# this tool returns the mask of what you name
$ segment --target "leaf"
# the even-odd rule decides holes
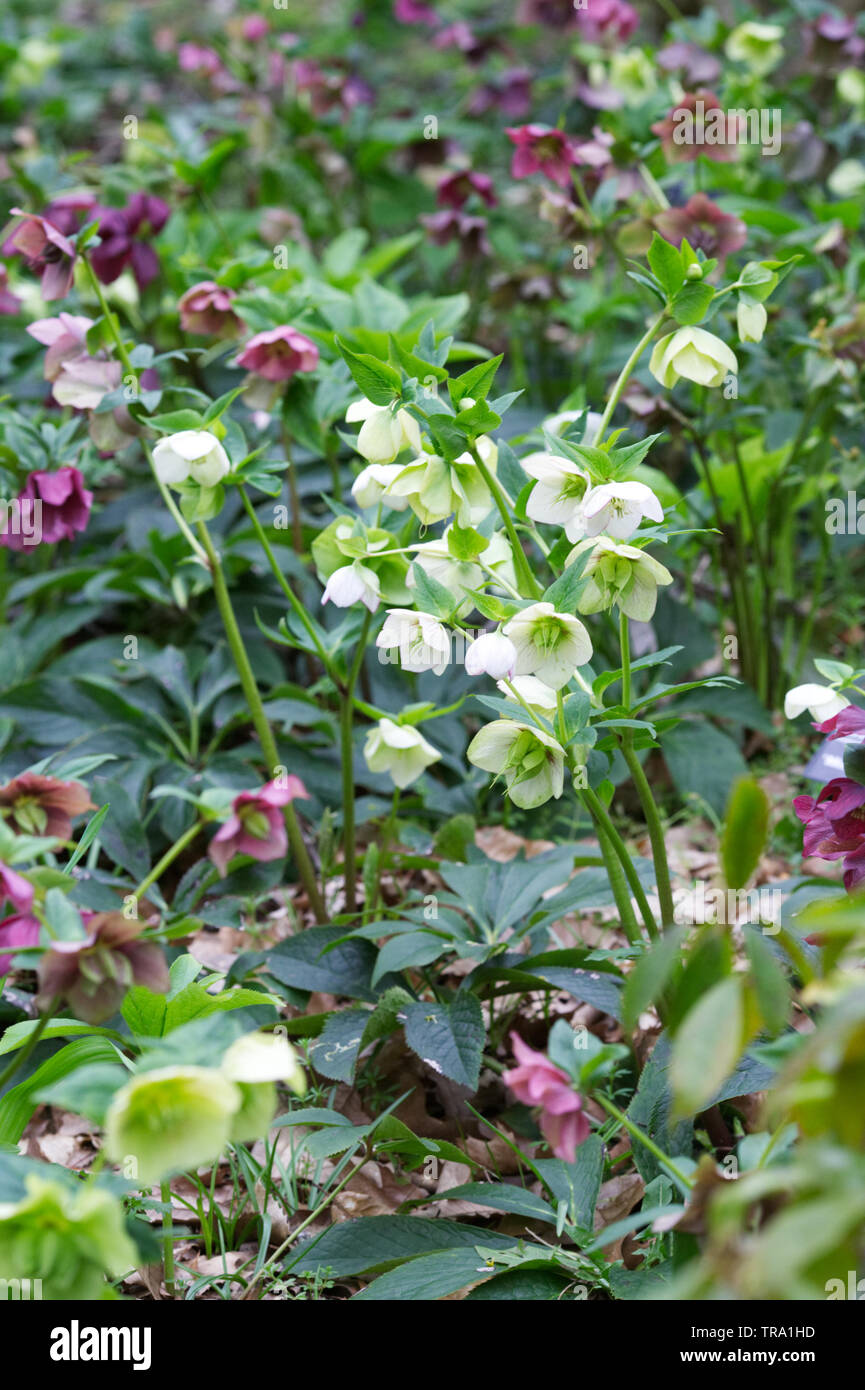
[[[679,792],[683,794],[690,793],[705,800],[720,816],[723,812],[731,785],[737,777],[747,775],[747,766],[737,745],[725,734],[705,720],[698,724],[684,720],[680,725],[668,730],[664,738],[663,751],[670,773]]]
[[[678,323],[687,326],[696,325],[702,321],[714,297],[714,289],[704,281],[694,281],[686,284],[675,296],[671,304],[671,311]]]
[[[82,1115],[101,1125],[115,1093],[129,1080],[129,1073],[123,1065],[106,1063],[79,1067],[70,1074],[35,1090],[32,1098],[40,1103],[55,1105],[74,1114]]]
[[[445,952],[452,949],[452,945],[440,936],[427,931],[420,931],[401,934],[388,941],[380,950],[372,977],[372,984],[375,985],[382,976],[392,971],[396,972],[412,966],[429,964]]]
[[[591,1230],[604,1168],[604,1144],[599,1134],[591,1134],[578,1149],[575,1161],[571,1164],[557,1158],[535,1160],[534,1166],[544,1184],[555,1199],[557,1205],[562,1203],[566,1205],[569,1219],[573,1224]]]
[[[479,1080],[481,1058],[486,1036],[480,1001],[467,990],[461,990],[450,1005],[427,1002],[413,1004],[406,1009],[405,1033],[408,1046],[433,1069],[475,1091]]]
[[[6,1092],[0,1099],[0,1145],[17,1145],[36,1106],[35,1092],[80,1068],[94,1066],[98,1063],[117,1061],[117,1049],[104,1037],[83,1037],[69,1044],[44,1062],[27,1078]]]
[[[492,386],[497,371],[503,360],[503,354],[480,363],[462,375],[449,381],[448,388],[453,406],[457,407],[464,398],[471,398],[476,401],[483,400],[488,394]]]
[[[453,1249],[420,1257],[397,1269],[382,1275],[354,1297],[353,1301],[430,1301],[440,1299],[491,1276],[496,1270],[486,1265],[476,1249]],[[478,1244],[487,1244],[487,1230],[475,1230],[475,1238]]]
[[[647,259],[652,271],[668,298],[673,297],[685,282],[685,270],[680,251],[655,230],[647,255]]]
[[[418,609],[440,619],[448,619],[461,601],[462,594],[455,594],[438,581],[426,573],[420,564],[416,562],[412,564],[411,570],[416,598],[416,605]]]
[[[623,994],[623,1022],[627,1030],[635,1028],[640,1014],[657,1001],[663,991],[680,956],[681,949],[688,931],[687,927],[678,927],[667,931],[659,941],[651,945],[639,959],[627,978]]]
[[[470,1182],[453,1188],[449,1188],[436,1195],[433,1200],[461,1199],[534,1220],[542,1220],[554,1225],[556,1221],[556,1211],[541,1198],[525,1189],[506,1182]]]
[[[517,1244],[516,1238],[445,1219],[426,1220],[404,1215],[384,1215],[343,1222],[331,1226],[307,1251],[301,1250],[286,1268],[293,1273],[312,1273],[327,1266],[336,1277],[359,1275],[400,1265],[405,1273],[404,1262],[436,1252],[469,1249],[474,1256],[474,1247],[482,1240],[487,1247],[507,1249]]]
[[[388,364],[380,361],[369,353],[359,354],[354,352],[337,337],[335,342],[356,383],[366,398],[375,404],[381,406],[387,406],[401,394],[401,374]]]
[[[352,1081],[358,1054],[361,1048],[364,1032],[371,1016],[367,1009],[348,1009],[331,1014],[320,1035],[306,1046],[311,1063],[317,1072],[333,1080],[348,1082]]]
[[[49,1040],[53,1038],[96,1035],[111,1036],[112,1030],[90,1025],[74,1019],[54,1018],[42,1031],[41,1040]],[[34,1019],[21,1022],[7,1027],[0,1038],[0,1055],[16,1050],[23,1045],[39,1025],[39,1020]]]
[[[568,1275],[550,1270],[525,1267],[506,1271],[478,1285],[467,1294],[465,1301],[556,1301],[572,1282]]]
[[[733,1071],[743,1048],[744,1014],[741,981],[739,977],[728,977],[710,989],[687,1015],[674,1040],[670,1073],[676,1110],[680,1116],[694,1115],[701,1111],[727,1076]]]
[[[282,942],[265,956],[267,970],[279,981],[294,989],[332,993],[372,1001],[376,998],[370,977],[377,958],[376,948],[368,941],[355,937],[344,940],[345,934],[342,928],[333,926],[309,927],[298,935]]]
[[[751,969],[751,976],[761,1017],[766,1030],[770,1037],[776,1037],[785,1027],[789,1017],[792,989],[779,960],[758,929],[746,925],[743,934]]]
[[[125,788],[120,782],[107,778],[95,778],[93,784],[93,790],[98,800],[110,806],[100,829],[100,839],[103,847],[112,860],[127,872],[135,882],[142,880],[149,872],[151,865],[149,845],[142,824],[141,812]]]
[[[743,888],[756,869],[767,840],[770,808],[768,796],[755,779],[749,776],[738,779],[732,788],[727,806],[724,830],[721,842],[721,860],[727,887],[737,890]]]

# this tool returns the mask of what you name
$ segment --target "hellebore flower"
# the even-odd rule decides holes
[[[659,137],[668,162],[693,162],[700,154],[715,162],[730,162],[738,157],[739,118],[728,114],[721,106],[716,95],[710,91],[701,89],[695,92],[687,92],[663,120],[652,125],[651,131]]]
[[[807,709],[814,721],[826,721],[840,714],[850,703],[844,695],[829,687],[808,683],[794,688],[787,692],[784,703],[784,712],[787,719],[795,719]]]
[[[219,1071],[199,1066],[161,1068],[136,1075],[114,1095],[105,1117],[105,1150],[111,1162],[122,1163],[132,1158],[137,1166],[137,1178],[143,1185],[149,1185],[173,1173],[215,1162],[229,1141],[232,1122],[242,1103],[239,1088]]]
[[[577,1148],[590,1135],[590,1124],[582,1109],[582,1099],[574,1090],[570,1078],[544,1055],[532,1049],[515,1033],[511,1033],[513,1049],[518,1065],[503,1073],[503,1080],[525,1105],[541,1107],[540,1126],[556,1157],[570,1163],[575,1161]]]
[[[221,1073],[236,1085],[241,1097],[241,1106],[234,1116],[229,1137],[232,1142],[250,1142],[267,1133],[275,1114],[277,1101],[276,1081],[284,1081],[298,1096],[304,1096],[307,1088],[306,1077],[294,1050],[282,1034],[254,1032],[243,1035],[230,1046],[222,1059]]]
[[[656,607],[658,586],[672,584],[672,575],[661,563],[639,548],[617,543],[604,536],[594,540],[588,539],[578,544],[568,557],[566,565],[572,563],[584,550],[589,549],[591,553],[583,574],[590,581],[577,602],[580,613],[587,614],[603,611],[616,604],[625,615],[637,621],[650,621]]]
[[[515,708],[522,714],[522,706],[514,699],[514,691],[530,709],[551,721],[555,718],[557,711],[557,692],[535,676],[515,676],[510,679],[511,690],[505,680],[498,680],[497,687],[504,696],[514,704]]]
[[[737,374],[738,364],[735,354],[720,338],[699,327],[682,327],[659,340],[651,354],[649,369],[662,386],[672,388],[681,377],[705,386],[716,387],[722,385],[728,373]]]
[[[696,193],[683,206],[669,208],[653,217],[653,224],[664,238],[678,248],[686,239],[693,249],[702,251],[708,259],[717,259],[722,266],[726,257],[740,249],[746,242],[747,230],[744,222],[739,218],[723,212],[713,200],[703,193]]]
[[[483,634],[470,645],[465,654],[465,671],[472,676],[486,674],[497,680],[513,676],[517,658],[517,650],[512,641],[498,631]]]
[[[214,488],[230,471],[231,465],[222,445],[215,435],[205,430],[185,430],[159,440],[153,449],[153,463],[158,478],[163,484],[176,486],[191,480],[206,488]]]
[[[126,1228],[126,1218],[121,1202],[104,1189],[89,1184],[60,1182],[30,1172],[25,1179],[26,1195],[19,1200],[0,1203],[0,1277],[4,1280],[39,1279],[44,1298],[55,1301],[98,1301],[107,1295],[106,1275],[117,1278],[134,1270],[141,1260]]]
[[[455,209],[443,209],[434,213],[424,215],[419,219],[426,229],[433,244],[443,246],[454,240],[459,241],[461,251],[467,256],[490,255],[491,249],[486,233],[488,224],[484,217],[474,216]]]
[[[659,499],[647,485],[634,481],[606,483],[592,489],[584,503],[583,512],[586,533],[590,536],[596,536],[603,532],[616,539],[626,540],[636,531],[644,517],[659,523],[664,520],[664,512]]]
[[[352,607],[356,602],[361,602],[373,613],[378,607],[381,595],[379,578],[375,572],[358,560],[334,571],[328,578],[321,600],[322,604],[332,601],[339,608]]]
[[[32,883],[7,865],[0,862],[0,906],[8,899],[19,912],[28,912],[32,907],[34,895],[34,888]]]
[[[385,464],[369,463],[354,480],[351,491],[359,507],[363,509],[377,505],[385,493],[387,488],[401,472],[402,466],[398,464]],[[407,499],[391,498],[388,504],[395,510],[403,510],[408,506]]]
[[[90,251],[90,259],[94,272],[103,284],[113,283],[127,267],[131,267],[139,290],[143,290],[159,273],[159,263],[157,255],[146,239],[162,230],[170,215],[170,208],[163,200],[151,194],[140,192],[133,194],[125,208],[98,208],[100,244]]]
[[[510,799],[520,808],[533,809],[543,804],[552,797],[557,799],[562,795],[564,780],[564,753],[557,740],[545,732],[508,719],[500,719],[481,729],[468,746],[466,756],[470,762],[486,771],[503,775]]]
[[[472,527],[484,519],[492,508],[492,500],[488,487],[470,454],[464,453],[451,463],[436,455],[424,453],[401,468],[400,475],[386,488],[385,499],[404,497],[422,524],[429,525],[455,514],[459,527]],[[497,453],[496,445],[485,436],[477,440],[477,451],[489,470],[495,472]]]
[[[696,44],[683,41],[675,41],[656,53],[656,61],[664,72],[680,71],[684,82],[688,87],[716,81],[720,74],[720,64],[714,56]]]
[[[849,704],[830,717],[825,717],[819,704],[815,715],[812,710],[813,718],[823,718],[823,721],[816,726],[820,732],[827,734],[830,739],[845,738],[865,732],[865,709]]]
[[[745,295],[740,295],[737,305],[737,329],[740,341],[757,343],[761,341],[767,324],[767,311],[764,304]]]
[[[45,217],[29,214],[18,208],[12,208],[13,220],[5,230],[3,250],[6,254],[19,253],[26,259],[32,271],[41,275],[40,292],[44,300],[49,301],[65,298],[72,287],[74,271],[75,248],[72,242]]]
[[[607,38],[615,44],[627,41],[639,25],[639,16],[636,10],[624,0],[591,0],[587,5],[576,7],[576,21],[582,36],[590,42],[600,42]]]
[[[345,417],[347,423],[363,422],[355,444],[356,451],[371,464],[390,464],[404,448],[410,448],[417,452],[421,450],[421,435],[419,423],[404,408],[393,412],[388,407],[380,407],[363,398],[350,404]]]
[[[442,624],[427,613],[404,609],[390,609],[383,626],[376,639],[377,648],[391,652],[399,650],[401,669],[414,673],[422,673],[429,670],[440,676],[450,663],[450,636]]]
[[[287,852],[287,836],[282,808],[296,798],[307,798],[308,793],[301,779],[294,775],[288,775],[279,783],[273,780],[257,790],[240,792],[233,800],[231,815],[219,829],[210,844],[208,852],[221,877],[225,878],[228,865],[235,855],[246,854],[260,861],[269,861],[283,857]]]
[[[57,317],[38,320],[28,326],[26,332],[47,348],[42,372],[46,380],[53,382],[52,395],[59,404],[81,410],[96,410],[105,395],[121,384],[121,363],[108,359],[103,353],[92,357],[87,349],[86,336],[93,323],[89,318],[62,313]]]
[[[414,563],[429,577],[446,587],[453,595],[481,588],[485,582],[491,582],[494,591],[500,591],[487,572],[492,570],[495,575],[500,575],[505,584],[516,585],[512,550],[506,537],[500,532],[494,533],[481,556],[484,568],[473,561],[457,561],[450,552],[448,541],[451,528],[447,527],[440,537],[428,542],[416,542],[412,546],[415,558]],[[456,617],[464,617],[475,609],[475,598],[469,593],[456,610]],[[408,573],[407,583],[410,590],[416,590],[417,583],[413,566]]]
[[[783,37],[783,29],[777,25],[748,21],[739,25],[729,34],[724,47],[725,54],[731,59],[742,63],[758,76],[764,76],[779,64],[783,56],[783,48],[780,41]]]
[[[319,362],[319,350],[315,343],[296,329],[287,324],[255,335],[248,341],[239,354],[235,364],[270,382],[283,382],[291,380],[297,373],[313,371]]]
[[[412,726],[398,725],[385,716],[368,733],[364,749],[364,757],[370,771],[374,773],[388,773],[397,788],[403,789],[412,783],[433,763],[441,759],[441,754]]]
[[[234,337],[243,331],[243,323],[230,307],[236,295],[234,290],[222,287],[211,281],[202,281],[189,288],[178,300],[178,309],[182,328],[186,332],[224,337]]]
[[[503,629],[504,635],[512,641],[516,650],[516,675],[534,675],[555,691],[564,687],[572,677],[575,669],[586,664],[592,657],[592,643],[584,624],[575,616],[556,612],[552,603],[538,602],[524,609],[512,618]]]
[[[845,871],[843,880],[846,890],[851,891],[865,879],[865,787],[849,778],[834,778],[824,786],[816,799],[808,795],[796,797],[793,802],[794,811],[805,826],[803,838],[803,857],[813,856],[828,860],[843,859]]]
[[[571,460],[554,454],[540,451],[529,454],[521,460],[522,469],[537,482],[526,502],[526,514],[533,520],[564,527],[567,538],[574,542],[586,534],[583,505],[591,484],[590,475]]]
[[[24,912],[7,917],[0,924],[0,977],[4,976],[11,969],[13,957],[21,949],[39,945],[40,925],[37,919]]]
[[[72,818],[95,808],[85,787],[77,781],[64,781],[39,774],[24,772],[0,788],[0,814],[11,828],[18,833],[69,840],[72,832]]]
[[[405,581],[409,565],[402,555],[393,553],[399,542],[390,532],[378,527],[367,527],[359,520],[355,521],[338,516],[314,538],[311,548],[319,578],[326,586],[322,601],[333,601],[337,607],[347,607],[361,601],[374,612],[380,600],[392,606],[406,605],[411,597]]]
[[[37,969],[39,984],[38,1007],[45,1011],[56,998],[65,1000],[78,1018],[92,1024],[103,1022],[117,1011],[127,990],[134,985],[143,985],[155,993],[166,993],[170,983],[164,953],[157,943],[138,940],[145,924],[116,912],[95,913],[87,923],[87,936],[82,939],[52,941],[49,948],[41,957]]]
[[[75,534],[86,529],[94,494],[85,488],[82,474],[75,466],[66,465],[53,472],[35,471],[29,475],[17,499],[18,506],[25,502],[32,506],[34,517],[41,519],[41,542],[47,544],[73,539]],[[14,550],[24,550],[26,539],[23,534],[14,534],[11,530],[7,528],[0,536],[0,544]]]
[[[515,146],[510,172],[514,178],[526,178],[540,171],[560,187],[569,189],[572,185],[571,168],[577,161],[572,138],[558,129],[539,124],[528,124],[523,126],[506,128],[506,133]]]
[[[477,194],[490,207],[496,206],[498,200],[495,194],[493,182],[489,175],[463,169],[448,174],[439,182],[436,192],[436,199],[439,206],[460,210],[472,194]]]
[[[0,316],[14,316],[18,314],[22,301],[8,289],[9,284],[8,271],[5,265],[0,265]]]

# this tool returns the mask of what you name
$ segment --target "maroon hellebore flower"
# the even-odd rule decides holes
[[[4,976],[11,968],[13,956],[21,949],[38,945],[40,929],[40,925],[37,919],[25,913],[12,915],[0,922],[0,949],[8,954],[0,954],[0,977]]]
[[[236,359],[236,364],[271,382],[288,381],[298,372],[314,371],[319,359],[319,348],[307,337],[289,325],[284,325],[257,334],[248,341]]]
[[[462,251],[467,255],[489,255],[491,250],[486,234],[487,222],[485,218],[471,215],[452,209],[444,209],[438,212],[422,216],[419,221],[426,227],[432,242],[437,245],[444,245],[453,240],[458,240]]]
[[[51,544],[74,537],[75,533],[86,530],[94,494],[83,487],[83,476],[77,468],[68,464],[52,473],[36,470],[29,475],[17,499],[19,505],[25,501],[33,504],[34,514],[38,519],[41,511],[41,542]],[[0,534],[0,544],[17,551],[25,550],[25,536],[13,534],[8,528]]]
[[[182,295],[178,302],[181,325],[185,332],[232,337],[237,335],[242,329],[241,321],[231,308],[231,303],[235,296],[235,291],[222,287],[211,281],[202,281],[193,286]]]
[[[845,738],[865,731],[865,710],[857,706],[850,704],[834,716],[813,726],[820,732],[828,735],[829,739]]]
[[[28,834],[69,840],[72,830],[72,818],[94,808],[86,788],[78,781],[65,781],[35,773],[24,772],[0,788],[0,814],[16,833]]]
[[[7,865],[0,863],[0,904],[8,899],[19,912],[28,912],[32,907],[34,895],[34,887],[28,880]]]
[[[500,77],[477,88],[470,101],[468,109],[470,116],[482,115],[494,108],[499,109],[508,119],[520,120],[528,114],[532,105],[532,72],[527,68],[514,68],[507,71]]]
[[[812,856],[828,860],[844,859],[844,886],[849,891],[865,879],[865,787],[849,778],[833,778],[822,789],[816,799],[808,795],[796,797],[793,803],[795,813],[805,826],[803,838],[803,857]]]
[[[267,861],[283,857],[287,851],[287,836],[282,808],[294,799],[308,797],[308,793],[299,777],[288,774],[282,786],[273,781],[256,791],[241,792],[232,802],[232,815],[219,829],[211,842],[208,852],[221,877],[225,877],[229,863],[236,854],[246,854],[260,861]]]
[[[89,1023],[97,1024],[112,1016],[118,1009],[127,990],[133,985],[142,985],[156,993],[167,993],[170,982],[164,954],[159,944],[137,940],[146,924],[125,918],[120,911],[93,913],[87,924],[87,937],[76,940],[55,940],[41,957],[37,969],[40,989],[36,1002],[41,1011],[49,1008],[52,1001],[61,999],[67,1002],[77,1017]]]
[[[576,19],[579,30],[589,42],[599,42],[607,38],[615,43],[627,41],[639,24],[639,16],[635,9],[624,0],[587,0],[587,4],[575,8]]]
[[[508,127],[505,132],[515,145],[510,174],[516,178],[524,178],[538,172],[543,173],[563,189],[572,185],[571,166],[577,162],[573,141],[561,130],[538,124],[529,124],[518,127]]]
[[[423,24],[435,26],[439,21],[439,17],[433,9],[417,0],[394,0],[393,9],[394,18],[400,23],[409,24]]]
[[[517,1067],[504,1072],[503,1080],[524,1104],[541,1107],[540,1127],[556,1156],[567,1162],[575,1161],[577,1147],[588,1138],[590,1131],[589,1121],[582,1111],[582,1098],[574,1091],[572,1080],[545,1055],[530,1048],[516,1033],[511,1032],[513,1051],[518,1063]]]
[[[650,130],[660,138],[667,159],[671,162],[693,162],[701,153],[714,162],[730,162],[738,157],[738,121],[727,115],[714,93],[701,89],[695,92],[687,93],[662,121],[653,124]],[[731,137],[729,142],[711,142],[705,138],[714,128],[717,121],[724,134]],[[677,142],[675,135],[681,128],[687,132],[689,124],[694,137],[692,141]],[[699,128],[701,116],[704,129]]]
[[[742,248],[747,238],[747,230],[743,221],[735,216],[724,213],[713,200],[703,193],[696,193],[681,207],[672,207],[657,214],[653,220],[654,225],[664,238],[678,248],[685,238],[694,250],[701,250],[708,259],[716,258],[722,265],[727,256]]]
[[[127,266],[131,266],[139,289],[143,290],[159,273],[158,256],[145,239],[160,232],[170,216],[170,209],[164,201],[154,195],[138,192],[132,196],[125,208],[96,208],[99,221],[100,244],[90,252],[90,260],[94,271],[103,284],[109,284],[116,280]]]
[[[20,253],[28,262],[31,270],[41,275],[41,295],[47,301],[65,298],[73,284],[75,251],[73,243],[45,217],[29,214],[18,208],[12,208],[14,223],[9,224],[3,247],[5,254]]]
[[[469,170],[459,170],[445,176],[439,183],[436,192],[436,200],[440,206],[460,209],[473,193],[479,195],[488,206],[493,207],[498,203],[494,190],[492,179],[487,175]]]

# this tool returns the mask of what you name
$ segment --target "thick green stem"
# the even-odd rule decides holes
[[[173,1237],[170,1233],[173,1224],[170,1182],[164,1180],[161,1184],[161,1199],[163,1206],[162,1225],[164,1234],[162,1238],[164,1279],[166,1290],[170,1297],[175,1297],[175,1265],[173,1245]]]
[[[632,894],[636,901],[647,932],[651,939],[658,939],[658,929],[635,868],[625,845],[602,802],[595,791],[590,788],[583,788],[581,794],[595,822],[602,826],[620,862]]]
[[[517,573],[527,592],[527,596],[539,598],[543,591],[532,571],[520,541],[504,494],[495,477],[482,459],[474,443],[469,443],[468,450],[494,500],[500,515],[514,554],[514,562]]]
[[[693,1181],[683,1173],[640,1127],[635,1124],[611,1101],[601,1093],[594,1093],[593,1098],[635,1139],[654,1156],[687,1197],[693,1188]]]
[[[345,688],[340,697],[340,721],[343,809],[344,886],[347,913],[356,912],[355,820],[355,788],[353,770],[353,691],[362,665],[372,614],[366,611],[353,662],[349,671]]]
[[[213,578],[214,592],[229,645],[254,726],[259,738],[263,756],[272,776],[280,764],[275,740],[263,707],[261,696],[235,616],[221,563],[205,524],[200,522],[199,532]],[[293,804],[288,803],[285,808],[285,822],[293,857],[316,919],[320,924],[326,920],[326,910],[318,888],[313,866],[302,837]]]
[[[627,382],[644,350],[652,340],[658,328],[666,315],[666,311],[661,311],[652,321],[644,334],[635,347],[618,376],[606,405],[598,430],[597,436],[594,442],[596,447],[601,445],[613,413]]]
[[[623,870],[614,848],[601,824],[597,822],[595,827],[607,874],[616,904],[621,924],[630,944],[636,945],[641,943],[642,938],[630,898]]]

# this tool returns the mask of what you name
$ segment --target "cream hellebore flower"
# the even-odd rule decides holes
[[[220,441],[210,431],[198,430],[185,430],[162,439],[153,447],[153,465],[158,478],[163,484],[178,485],[191,479],[203,487],[213,488],[230,472],[230,462]]]
[[[481,590],[488,581],[495,590],[495,581],[491,579],[486,570],[492,570],[501,576],[504,584],[516,587],[513,555],[509,542],[501,532],[494,533],[481,556],[484,568],[475,561],[459,561],[451,555],[448,545],[448,536],[451,528],[447,527],[439,538],[411,545],[415,561],[426,574],[456,595],[467,590]],[[456,617],[464,617],[475,608],[475,600],[469,595],[456,610]],[[406,579],[409,589],[416,589],[417,581],[411,568]]]
[[[564,775],[564,753],[557,740],[543,731],[506,719],[502,719],[483,727],[467,748],[467,756],[470,762],[486,771],[504,776],[508,794],[515,805],[525,809],[537,808],[552,797],[558,798],[562,795]]]
[[[515,699],[515,694],[534,712],[551,721],[557,716],[557,696],[555,691],[537,677],[528,676],[514,676],[508,683],[504,680],[497,681],[497,688],[507,699],[513,702],[518,710],[523,709]]]
[[[241,1037],[229,1047],[223,1058],[221,1073],[236,1085],[241,1097],[241,1105],[233,1118],[230,1135],[231,1142],[250,1142],[266,1134],[273,1120],[277,1104],[276,1081],[284,1081],[297,1095],[304,1096],[307,1088],[306,1077],[294,1050],[282,1034],[253,1032]]]
[[[657,588],[672,583],[672,575],[661,563],[639,548],[617,543],[603,536],[595,540],[586,540],[577,545],[568,557],[566,565],[571,563],[588,548],[592,551],[583,573],[589,582],[578,600],[579,611],[585,615],[602,611],[616,603],[625,615],[637,621],[648,621],[653,615],[657,600]]]
[[[500,632],[496,631],[483,634],[473,641],[466,651],[465,658],[465,671],[472,676],[486,674],[498,680],[512,675],[515,667],[517,656],[516,648],[511,640]]]
[[[441,758],[441,754],[425,740],[416,727],[398,725],[386,717],[379,720],[377,725],[369,730],[364,749],[364,755],[368,768],[375,773],[389,773],[396,787],[403,789],[416,780],[428,766]]]
[[[510,620],[502,631],[513,642],[517,656],[515,670],[516,675],[535,675],[555,691],[566,685],[577,668],[586,664],[592,657],[592,644],[586,628],[579,619],[571,615],[556,612],[553,603],[539,602],[524,609]]]
[[[336,607],[347,608],[361,601],[371,613],[377,610],[380,597],[380,583],[378,575],[371,569],[359,561],[355,561],[336,570],[328,578],[321,600],[322,605],[332,600]]]
[[[586,533],[590,536],[595,536],[603,532],[617,539],[628,539],[638,528],[644,516],[660,524],[664,518],[663,508],[655,493],[646,485],[636,481],[606,483],[592,489],[582,506]]]
[[[526,502],[526,513],[532,520],[563,526],[568,540],[575,541],[585,535],[583,504],[591,486],[590,476],[571,460],[541,451],[530,454],[520,460],[523,470],[537,481]]]
[[[820,723],[835,716],[850,703],[846,697],[834,689],[816,684],[806,683],[790,690],[785,696],[784,707],[785,717],[790,720],[795,719],[807,709],[815,722]]]
[[[564,434],[570,424],[584,414],[584,410],[566,410],[547,417],[542,422],[541,428],[547,433],[560,436]],[[598,412],[588,411],[585,419],[582,442],[586,444],[592,444],[596,440],[602,419],[602,415]]]
[[[742,62],[754,73],[761,76],[766,74],[776,67],[783,56],[782,38],[783,30],[780,26],[752,21],[748,21],[741,24],[731,31],[725,43],[725,54],[733,60]]]
[[[459,526],[466,528],[477,525],[487,516],[492,507],[492,498],[485,482],[470,454],[464,453],[450,463],[438,455],[422,453],[402,468],[396,479],[384,490],[385,500],[405,498],[422,524],[429,525],[455,514]],[[483,436],[476,441],[477,452],[489,470],[495,472],[498,448],[490,438]]]
[[[712,388],[722,385],[728,373],[738,374],[738,364],[735,354],[720,338],[699,327],[682,327],[659,340],[651,354],[649,369],[662,386],[672,388],[681,377]]]
[[[105,1150],[111,1162],[122,1163],[131,1157],[137,1163],[137,1179],[148,1185],[175,1172],[211,1163],[218,1158],[230,1138],[233,1118],[241,1107],[242,1097],[237,1086],[217,1070],[198,1066],[160,1068],[134,1076],[113,1097],[105,1117]]]
[[[387,488],[402,471],[401,464],[381,464],[371,463],[357,476],[352,485],[351,492],[358,505],[362,509],[376,505],[385,493]],[[406,498],[388,498],[389,504],[393,510],[404,510],[408,504]]]
[[[386,620],[376,639],[376,647],[388,651],[399,651],[402,670],[419,673],[431,670],[437,675],[441,675],[450,662],[450,636],[442,624],[429,614],[412,610],[395,608],[389,610]]]
[[[740,297],[737,306],[737,328],[740,341],[757,343],[761,341],[767,324],[767,311],[764,304],[758,301]]]
[[[404,448],[410,448],[417,453],[421,451],[421,435],[419,423],[403,408],[393,412],[390,408],[377,406],[363,398],[349,405],[345,418],[347,423],[363,422],[355,444],[358,453],[371,463],[390,464]]]

